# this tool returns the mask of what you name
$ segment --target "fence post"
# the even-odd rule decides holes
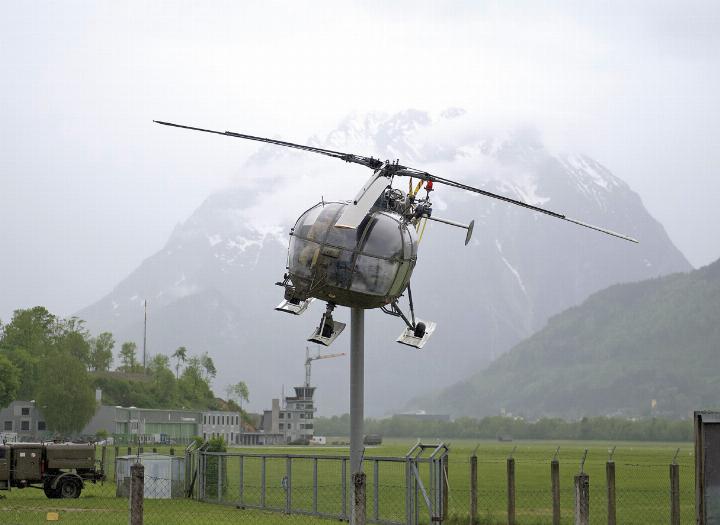
[[[615,471],[615,465],[614,461],[610,459],[606,464],[607,497],[607,515],[608,525],[616,525],[616,494]]]
[[[508,525],[515,525],[516,521],[515,514],[515,461],[513,457],[507,457],[507,515]]]
[[[144,487],[144,465],[140,463],[135,463],[131,465],[130,472],[131,476],[130,481],[130,525],[143,525]]]
[[[341,482],[342,498],[342,515],[344,519],[348,516],[347,509],[347,488],[346,484],[347,480],[347,460],[343,458],[341,464],[341,474],[342,478]]]
[[[375,521],[379,521],[379,463],[377,459],[373,462],[374,494],[374,511],[373,515]]]
[[[442,518],[443,522],[447,520],[448,516],[449,492],[449,485],[448,481],[449,469],[449,458],[446,453],[441,460],[441,467],[442,469],[440,479],[441,477],[442,488],[441,486],[442,494]]]
[[[680,525],[680,495],[679,472],[679,466],[673,459],[673,462],[670,466],[670,482],[671,504],[671,525]]]
[[[471,525],[477,525],[478,521],[478,515],[477,502],[478,490],[477,467],[477,457],[474,453],[470,459],[470,521]]]
[[[244,456],[241,455],[239,458],[239,504],[241,508],[244,508]]]
[[[413,510],[414,506],[412,502],[414,496],[412,482],[413,480],[411,468],[411,459],[407,458],[405,462],[405,478],[406,496],[405,500],[406,506],[406,516],[405,523],[408,525],[413,525]]]
[[[312,510],[313,514],[318,514],[318,459],[316,456],[313,460],[313,491]]]
[[[363,471],[352,473],[353,493],[351,525],[366,525],[366,475]]]
[[[574,477],[575,491],[575,525],[589,525],[589,476],[582,472]]]
[[[266,495],[266,456],[262,456],[261,465],[261,501],[260,506],[265,509]]]
[[[285,488],[286,496],[285,509],[287,514],[290,514],[292,509],[291,491],[292,483],[292,459],[288,456],[286,459],[286,479]]]
[[[130,446],[128,446],[127,449],[127,453],[128,455],[132,455],[131,449],[132,450]]]
[[[172,446],[169,451],[170,456],[174,456],[175,454],[175,450]]]
[[[219,454],[214,458],[217,462],[217,482],[216,487],[217,497],[217,501],[219,504],[222,500],[222,489],[223,491],[222,482],[222,463],[223,456]]]
[[[559,460],[555,457],[551,462],[551,483],[552,505],[552,521],[553,525],[560,525],[560,488],[559,465]]]

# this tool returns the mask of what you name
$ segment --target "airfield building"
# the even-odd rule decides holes
[[[262,425],[263,431],[267,434],[278,434],[282,435],[286,443],[307,443],[314,437],[314,417],[315,409],[313,397],[314,397],[315,387],[309,386],[294,386],[295,396],[286,396],[281,407],[279,399],[273,399],[271,410],[264,410]]]

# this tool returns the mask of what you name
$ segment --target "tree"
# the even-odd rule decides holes
[[[169,357],[163,354],[156,354],[151,360],[148,367],[151,373],[156,373],[164,369],[169,369]]]
[[[76,358],[88,368],[90,367],[91,346],[89,340],[90,339],[88,331],[84,328],[84,322],[75,317],[58,322],[58,328],[53,347],[63,353],[71,355]]]
[[[179,381],[180,394],[188,404],[196,406],[202,405],[213,399],[214,396],[211,390],[203,372],[203,368],[200,357],[192,356],[187,360],[187,364]]]
[[[206,381],[209,385],[212,379],[216,377],[217,371],[215,367],[214,363],[211,357],[205,351],[200,358],[201,365],[205,371],[205,377]]]
[[[23,348],[35,355],[43,355],[52,344],[57,331],[58,319],[42,306],[37,306],[33,308],[14,311],[12,321],[3,327],[3,335],[0,341],[0,346],[4,348]]]
[[[3,327],[2,337],[0,339],[0,350],[20,371],[20,386],[17,392],[17,396],[27,399],[33,399],[38,377],[38,366],[40,361],[54,345],[58,329],[58,319],[42,306],[37,306],[33,308],[14,311],[11,321]]]
[[[62,434],[69,434],[81,431],[84,426],[91,420],[96,408],[94,393],[85,366],[76,358],[54,352],[46,358],[40,366],[36,400],[44,415],[49,428]]]
[[[239,400],[240,407],[242,412],[242,404],[243,400],[247,403],[249,400],[249,389],[244,381],[241,381],[236,384],[232,386],[234,394],[236,395]]]
[[[136,354],[137,347],[136,343],[132,342],[124,342],[121,347],[120,355],[120,359],[122,363],[122,370],[126,372],[131,372],[136,371],[137,367]]]
[[[10,404],[10,403],[17,398],[15,397],[20,387],[20,369],[13,364],[10,360],[1,354],[0,355],[0,409]]]
[[[90,341],[90,369],[96,371],[108,371],[112,363],[113,359],[112,348],[113,350],[115,342],[111,333],[107,332],[103,332]]]
[[[179,346],[176,350],[172,355],[172,359],[173,358],[177,360],[176,365],[176,379],[179,379],[179,372],[180,362],[185,363],[187,359],[187,349],[183,346]]]

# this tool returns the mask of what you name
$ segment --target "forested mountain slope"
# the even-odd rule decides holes
[[[591,296],[582,305],[571,308],[551,318],[545,328],[522,342],[469,380],[445,389],[436,401],[433,409],[473,415],[490,415],[504,411],[529,417],[550,416],[578,417],[588,415],[617,415],[636,416],[653,414],[684,418],[694,409],[720,407],[720,260],[696,271],[610,287]]]

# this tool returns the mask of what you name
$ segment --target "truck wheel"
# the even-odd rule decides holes
[[[45,494],[47,498],[52,499],[59,498],[60,494],[58,488],[54,489],[51,487],[53,479],[49,478],[44,481],[43,485],[43,489]]]
[[[48,486],[47,486],[45,487],[44,488],[44,492],[47,498],[52,499],[60,498],[59,497],[59,492],[57,489],[53,489]]]
[[[78,483],[74,480],[70,479],[65,479],[60,482],[59,488],[60,498],[67,499],[71,499],[78,498],[81,492],[81,488]]]

